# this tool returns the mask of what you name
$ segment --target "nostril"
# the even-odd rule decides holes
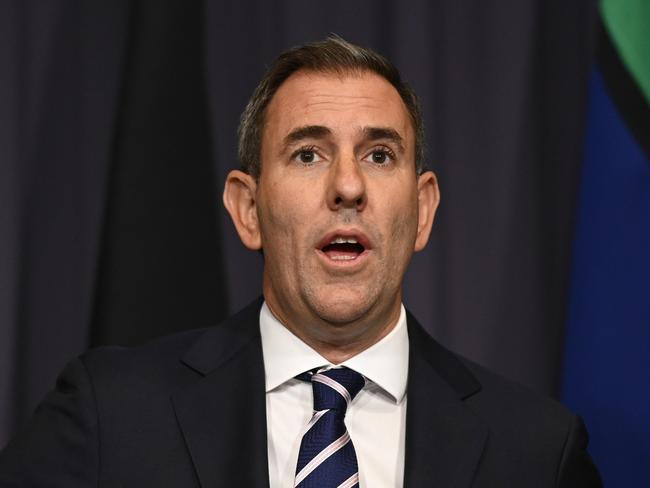
[[[339,195],[339,197],[336,197],[335,201],[335,205],[336,204],[338,205],[342,203],[342,199]]]

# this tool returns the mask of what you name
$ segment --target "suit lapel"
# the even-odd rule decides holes
[[[179,424],[194,464],[201,487],[244,486],[267,488],[269,484],[268,476],[266,410],[263,361],[259,331],[259,311],[262,303],[258,300],[223,324],[207,331],[182,359],[196,377],[187,387],[173,395],[172,400]],[[410,345],[406,436],[405,487],[469,487],[488,436],[486,426],[462,401],[480,390],[480,385],[459,359],[432,340],[409,313],[408,328]]]
[[[174,394],[172,400],[179,424],[192,459],[202,488],[233,486],[269,487],[268,474],[264,370],[258,324],[261,301],[257,301],[221,325],[208,331],[183,358],[183,362],[194,371],[197,379],[184,389]]]
[[[408,324],[410,346],[406,438],[405,477],[405,487],[469,487],[488,436],[487,427],[462,401],[480,390],[480,385],[459,359],[431,339],[410,314]]]

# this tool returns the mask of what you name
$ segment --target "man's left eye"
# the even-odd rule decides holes
[[[379,165],[384,165],[394,160],[394,156],[386,149],[374,149],[370,154],[368,159],[373,163]]]

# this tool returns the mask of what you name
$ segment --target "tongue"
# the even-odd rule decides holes
[[[323,248],[323,252],[331,259],[338,260],[347,260],[354,259],[360,255],[363,251],[363,247],[358,244],[345,243],[341,244],[331,244]]]

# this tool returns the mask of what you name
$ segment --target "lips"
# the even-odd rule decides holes
[[[354,231],[334,231],[325,236],[319,243],[318,248],[329,260],[342,263],[351,262],[356,260],[366,252],[371,247],[368,239],[363,233]]]

